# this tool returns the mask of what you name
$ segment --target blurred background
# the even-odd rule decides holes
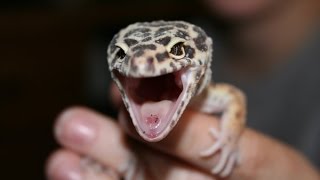
[[[0,127],[0,159],[1,179],[44,179],[44,164],[47,157],[57,146],[54,141],[52,134],[52,128],[55,118],[64,108],[74,105],[81,105],[88,106],[109,115],[115,114],[108,101],[108,86],[110,78],[105,57],[106,48],[113,35],[121,28],[136,21],[145,21],[157,19],[186,19],[203,14],[200,6],[196,1],[176,0],[166,0],[161,2],[142,0],[137,1],[123,0],[97,0],[93,1],[85,0],[1,0],[0,5]]]

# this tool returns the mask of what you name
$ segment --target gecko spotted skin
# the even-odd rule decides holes
[[[242,92],[231,85],[219,83],[214,85],[210,84],[211,79],[212,41],[201,28],[192,24],[182,21],[154,21],[152,22],[135,23],[128,26],[115,35],[108,47],[107,54],[107,58],[112,78],[119,88],[124,104],[130,115],[134,126],[141,137],[147,141],[152,142],[160,141],[167,136],[170,131],[174,128],[185,109],[189,105],[205,113],[221,113],[221,121],[219,129],[209,128],[207,129],[216,140],[203,151],[198,154],[203,157],[213,156],[219,151],[221,154],[219,161],[212,169],[212,173],[217,174],[223,177],[229,175],[237,161],[238,157],[237,151],[238,147],[238,140],[245,126],[246,107],[245,98]]]

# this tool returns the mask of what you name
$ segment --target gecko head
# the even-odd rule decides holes
[[[191,99],[195,94],[199,93],[210,80],[211,73],[210,69],[211,53],[211,39],[198,27],[188,23],[180,21],[157,21],[149,23],[137,23],[129,26],[118,33],[111,42],[108,48],[108,61],[110,70],[113,78],[121,92],[122,98],[130,115],[139,135],[148,141],[158,141],[164,138],[175,125]]]

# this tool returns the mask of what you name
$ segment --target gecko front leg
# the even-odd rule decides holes
[[[233,86],[226,84],[222,84],[211,85],[207,87],[204,91],[193,103],[200,111],[207,113],[221,113],[221,120],[219,130],[212,128],[209,129],[209,132],[217,141],[205,150],[199,154],[203,157],[207,157],[215,155],[220,150],[221,155],[219,160],[215,167],[214,166],[211,173],[218,174],[222,177],[228,176],[231,172],[234,166],[238,160],[238,141],[241,134],[245,126],[246,106],[246,102],[245,97],[242,92]]]

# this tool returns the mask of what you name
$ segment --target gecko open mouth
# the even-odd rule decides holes
[[[188,74],[186,68],[172,73],[154,77],[137,78],[131,77],[126,77],[115,71],[115,75],[120,81],[128,100],[129,105],[131,109],[131,117],[137,126],[138,130],[142,135],[150,140],[155,139],[171,124],[176,113],[181,106],[182,98],[186,91],[186,82],[184,82],[185,76]]]

